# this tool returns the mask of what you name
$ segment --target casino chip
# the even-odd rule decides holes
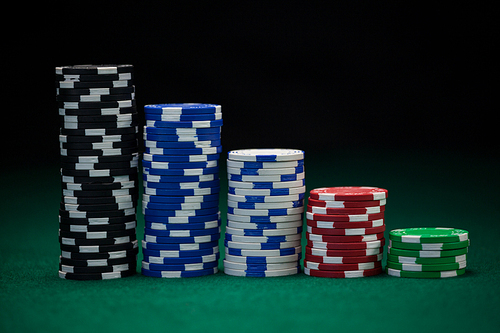
[[[305,183],[304,162],[304,152],[300,150],[284,149],[242,149],[228,152],[227,169],[229,189],[227,223],[225,238],[225,250],[224,271],[226,275],[253,277],[269,277],[294,275],[300,272],[302,223],[304,208]]]
[[[387,274],[391,276],[414,278],[443,278],[459,276],[465,273],[467,261],[467,254],[470,243],[469,235],[468,231],[462,229],[448,228],[417,228],[395,229],[390,231],[389,236],[390,241],[388,249],[387,269]]]
[[[130,276],[136,273],[138,245],[136,238],[136,210],[138,195],[138,162],[137,129],[138,122],[135,104],[135,87],[133,83],[133,65],[77,65],[73,66],[56,67],[56,100],[59,106],[60,126],[61,178],[62,196],[59,220],[59,236],[61,252],[59,271],[59,276],[64,279],[87,280],[113,279]]]
[[[304,273],[310,276],[336,278],[353,278],[377,275],[382,272],[383,249],[385,242],[384,234],[385,228],[384,218],[387,190],[373,187],[331,187],[311,190],[308,202],[306,216],[307,225],[306,236],[307,241],[304,265]]]
[[[144,106],[146,122],[144,129],[144,142],[146,153],[142,156],[144,193],[142,203],[145,222],[143,246],[142,274],[149,277],[172,278],[205,276],[217,273],[218,269],[220,229],[221,223],[219,205],[220,184],[218,162],[221,149],[221,133],[222,119],[221,106],[212,104],[159,104]]]

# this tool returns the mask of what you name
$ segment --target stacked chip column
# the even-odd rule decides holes
[[[385,229],[384,214],[387,194],[387,190],[373,187],[332,187],[311,190],[306,213],[307,227],[306,236],[307,242],[304,269],[305,274],[318,277],[343,278],[352,278],[376,275],[382,272],[383,247],[385,243],[384,233]]]
[[[143,156],[143,172],[144,194],[142,204],[145,222],[143,249],[142,274],[146,276],[167,278],[194,277],[217,273],[218,269],[220,228],[219,196],[220,186],[218,162],[221,150],[221,138],[222,114],[220,105],[206,104],[160,104],[145,106],[146,125],[144,131],[145,152]]]
[[[302,221],[304,212],[303,202],[305,190],[304,152],[300,150],[284,149],[247,149],[228,152],[227,166],[229,186],[227,224],[225,238],[225,251],[224,270],[225,274],[236,276],[263,277],[285,276],[297,274],[300,270]]]
[[[389,236],[390,241],[388,249],[387,270],[388,275],[399,277],[416,278],[445,278],[458,276],[464,274],[466,269],[468,248],[470,244],[469,236],[469,232],[462,229],[438,227],[423,227],[419,228],[394,229],[390,231]]]
[[[56,78],[57,100],[61,122],[59,139],[60,143],[62,190],[62,199],[59,215],[59,237],[61,252],[59,271],[59,276],[66,279],[89,280],[119,278],[135,274],[138,249],[136,237],[136,215],[138,171],[137,116],[135,102],[132,65],[78,65],[75,66],[56,67]]]

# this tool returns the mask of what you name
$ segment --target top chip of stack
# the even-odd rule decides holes
[[[229,275],[237,276],[266,277],[293,275],[300,271],[302,219],[304,210],[303,203],[305,191],[304,151],[289,149],[242,149],[228,152],[227,165],[229,185],[227,223],[225,239],[225,246],[226,254],[224,262],[224,272]]]
[[[457,276],[465,273],[468,248],[470,244],[469,235],[468,231],[462,229],[448,228],[415,228],[397,229],[391,230],[389,234],[390,242],[388,250],[387,273],[392,276],[415,278],[444,278]]]
[[[307,225],[306,237],[307,241],[304,271],[307,275],[319,277],[344,278],[350,278],[376,275],[382,272],[383,247],[385,243],[384,234],[385,229],[384,214],[387,195],[387,190],[374,187],[354,187],[340,187],[320,188],[311,190],[306,213]]]
[[[212,104],[159,104],[144,106],[146,122],[144,133],[145,152],[143,156],[143,169],[144,193],[142,205],[145,222],[143,249],[142,274],[146,276],[166,278],[193,277],[215,274],[218,270],[220,227],[219,196],[220,188],[218,160],[221,150],[221,133],[222,119],[221,106]]]
[[[62,196],[59,218],[60,226],[59,236],[61,251],[59,274],[61,278],[82,280],[118,278],[135,274],[138,249],[138,243],[136,239],[136,215],[138,170],[137,121],[133,80],[133,65],[78,65],[72,66],[56,67],[56,98],[59,109],[60,121],[60,141]]]

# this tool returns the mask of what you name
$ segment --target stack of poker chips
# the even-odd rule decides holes
[[[468,248],[470,243],[468,231],[460,229],[448,228],[409,228],[405,229],[397,229],[390,231],[389,236],[390,241],[388,249],[387,268],[387,272],[390,276],[413,278],[443,278],[459,276],[465,273]]]
[[[166,278],[193,277],[218,273],[220,226],[219,198],[220,186],[218,161],[221,150],[221,133],[222,119],[221,106],[212,104],[161,104],[144,106],[146,122],[144,132],[145,152],[143,156],[143,172],[144,194],[142,204],[145,222],[143,249],[142,274],[146,276]]]
[[[304,209],[303,202],[305,191],[304,152],[300,150],[282,149],[247,149],[228,152],[227,168],[229,189],[227,223],[225,238],[225,251],[224,270],[225,274],[236,276],[265,277],[292,275],[300,272],[302,222]]]
[[[305,274],[318,277],[343,278],[352,278],[376,275],[382,272],[383,247],[385,243],[384,234],[385,229],[384,214],[387,195],[387,190],[373,187],[332,187],[311,190],[306,213],[307,223],[306,237],[307,241],[304,269]]]
[[[59,236],[61,252],[59,271],[59,276],[66,279],[89,280],[119,278],[135,274],[138,249],[136,237],[136,216],[138,171],[137,116],[135,103],[132,65],[78,65],[75,66],[56,67],[56,76],[57,102],[61,120],[59,141],[60,145],[62,185],[62,199],[59,215]]]

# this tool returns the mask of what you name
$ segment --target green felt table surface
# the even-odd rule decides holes
[[[500,218],[498,161],[487,156],[466,153],[401,151],[333,151],[326,153],[305,153],[306,183],[308,189],[329,186],[362,185],[385,187],[389,192],[386,213],[387,230],[398,228],[432,226],[454,227],[469,230],[471,239],[466,274],[460,277],[445,279],[404,279],[381,275],[373,277],[353,279],[330,279],[309,277],[302,273],[294,276],[271,278],[248,278],[227,276],[222,271],[222,259],[219,265],[221,272],[213,276],[181,279],[157,279],[137,275],[127,278],[103,281],[72,281],[60,279],[57,274],[59,250],[57,217],[60,198],[60,184],[58,165],[36,165],[4,168],[1,174],[0,222],[0,332],[278,332],[366,332],[491,332],[500,329]],[[144,221],[139,211],[138,218],[138,238],[142,237]],[[220,208],[224,215],[226,208],[226,189],[221,194]],[[223,188],[227,189],[225,172],[221,172]]]

